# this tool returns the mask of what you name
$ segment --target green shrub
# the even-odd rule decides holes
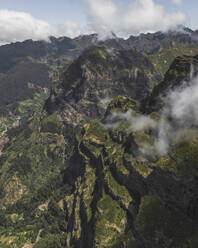
[[[37,248],[63,248],[64,246],[61,236],[56,234],[49,234],[47,235],[43,238],[38,241],[34,247]]]
[[[45,132],[61,134],[62,132],[63,125],[62,125],[61,121],[58,117],[56,113],[55,113],[42,120],[41,127],[41,132]]]

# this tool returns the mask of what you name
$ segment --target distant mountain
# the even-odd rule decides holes
[[[58,38],[50,37],[49,42],[27,40],[23,42],[19,42],[13,43],[6,45],[0,46],[0,71],[4,72],[11,68],[16,62],[25,57],[29,56],[35,59],[38,59],[50,65],[61,65],[78,56],[86,49],[93,45],[97,45],[106,46],[113,49],[120,50],[126,50],[135,49],[146,54],[154,54],[159,52],[163,49],[175,49],[181,46],[186,49],[183,53],[192,53],[198,43],[198,35],[197,31],[193,31],[186,28],[181,31],[170,31],[166,33],[159,32],[155,33],[141,34],[138,36],[132,36],[125,40],[121,38],[114,36],[114,38],[103,41],[98,40],[97,34],[88,35],[82,36],[72,39],[65,37]]]
[[[94,45],[109,48],[110,50],[114,49],[118,51],[123,50],[129,50],[134,49],[144,54],[152,63],[161,78],[158,81],[162,79],[165,73],[168,69],[174,58],[180,55],[196,55],[198,52],[198,32],[186,28],[179,32],[172,31],[165,33],[158,32],[153,34],[141,34],[136,37],[132,36],[126,40],[119,38],[114,35],[113,38],[103,41],[98,40],[98,36],[95,34],[82,36],[72,39],[65,37],[58,38],[50,37],[50,42],[27,40],[23,42],[18,42],[6,45],[0,46],[0,80],[2,85],[8,85],[8,89],[12,92],[10,98],[15,94],[15,97],[6,103],[10,103],[26,99],[30,96],[32,97],[35,91],[30,88],[23,94],[18,94],[18,92],[14,92],[16,88],[20,88],[23,87],[28,88],[27,83],[30,82],[37,84],[37,81],[32,73],[26,72],[26,69],[29,70],[27,66],[18,70],[18,77],[23,78],[23,72],[24,74],[24,80],[18,85],[19,81],[16,81],[17,86],[11,90],[9,85],[13,83],[9,76],[15,68],[19,67],[23,64],[31,62],[38,77],[41,75],[40,71],[41,66],[45,75],[49,74],[49,78],[45,77],[44,87],[50,89],[52,81],[52,76],[58,67],[69,63],[76,59],[85,50]],[[4,106],[6,102],[5,97],[8,101],[9,96],[5,96],[2,90],[3,97],[0,92],[0,104]],[[38,68],[38,74],[36,72],[36,68]]]

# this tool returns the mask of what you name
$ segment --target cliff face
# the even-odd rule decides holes
[[[52,113],[57,110],[62,117],[63,121],[74,124],[85,118],[96,118],[101,117],[104,113],[107,103],[116,96],[121,95],[130,96],[137,100],[144,98],[155,84],[156,84],[159,77],[152,64],[145,56],[133,50],[125,51],[119,51],[113,50],[103,47],[96,47],[94,46],[86,51],[64,71],[61,73],[62,80],[54,83],[52,90],[51,95],[46,104],[47,112]]]
[[[155,87],[152,92],[150,96],[149,96],[143,101],[142,105],[144,110],[143,111],[150,113],[154,111],[158,111],[163,107],[163,103],[161,99],[166,97],[169,92],[180,86],[183,81],[190,81],[191,76],[195,77],[198,73],[197,69],[198,65],[198,57],[196,56],[193,57],[189,56],[178,56],[171,65],[169,69],[166,73],[164,77],[164,80]],[[159,103],[161,102],[162,104]]]

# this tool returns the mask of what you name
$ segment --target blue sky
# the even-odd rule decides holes
[[[35,17],[45,20],[51,23],[61,23],[67,20],[78,21],[86,23],[86,16],[87,8],[84,0],[0,0],[0,9],[4,9],[27,12],[31,14]],[[188,18],[190,18],[190,24],[192,28],[198,28],[198,19],[197,15],[198,5],[198,0],[183,0],[180,5],[173,4],[172,0],[157,0],[154,2],[164,5],[167,9],[171,11],[176,10],[180,10],[187,14]],[[130,0],[116,0],[113,2],[118,2],[127,3],[132,1]]]
[[[31,14],[35,17],[45,20],[51,23],[61,23],[65,21],[66,20],[81,21],[86,22],[86,7],[83,1],[84,0],[15,0],[0,0],[0,9],[4,9],[27,12]]]
[[[164,31],[174,28],[180,24],[186,25],[193,29],[198,29],[198,20],[197,16],[198,0],[0,0],[0,33],[3,34],[0,38],[0,43],[7,43],[12,41],[21,40],[28,38],[37,39],[44,39],[49,35],[61,36],[65,35],[73,37],[83,33],[96,32],[107,35],[111,30],[121,36],[126,37],[132,34],[137,34],[141,32]],[[8,10],[6,13],[2,10]],[[27,15],[22,14],[24,11]]]
[[[2,9],[6,9],[18,11],[22,11],[30,13],[35,17],[42,19],[43,19],[52,23],[58,23],[62,22],[66,20],[73,20],[82,21],[82,19],[85,23],[85,10],[86,12],[85,4],[80,0],[15,0],[0,0],[0,8]]]

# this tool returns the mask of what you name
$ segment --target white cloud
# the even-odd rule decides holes
[[[62,24],[61,24],[54,26],[53,27],[54,32],[53,33],[54,36],[66,36],[72,38],[74,38],[80,35],[89,33],[86,27],[81,26],[79,23],[72,21],[66,21]]]
[[[66,22],[61,25],[50,25],[48,22],[41,20],[35,18],[29,14],[24,12],[20,12],[5,10],[0,10],[0,44],[4,44],[12,42],[21,41],[28,39],[39,40],[48,40],[48,37],[52,35],[57,36],[65,36],[74,37],[80,35],[82,31],[80,26],[73,22]]]
[[[166,11],[162,4],[156,4],[154,0],[139,0],[131,1],[131,3],[117,4],[112,0],[85,0],[88,5],[88,13],[89,22],[93,30],[99,33],[102,37],[107,36],[113,32],[119,35],[126,36],[133,34],[137,34],[143,32],[166,31],[170,29],[176,29],[178,25],[185,24],[186,20],[186,17],[184,13],[178,11],[170,13]]]
[[[185,16],[183,13],[177,12],[171,13],[167,13],[162,5],[157,4],[152,0],[137,0],[135,3],[131,4],[126,12],[124,17],[123,20],[123,27],[126,31],[127,32],[132,32],[132,31],[136,33],[142,32],[153,31],[167,31],[167,30],[176,28],[179,24],[184,24],[185,20]]]
[[[129,127],[128,131],[136,132],[137,131],[144,131],[150,129],[155,131],[154,142],[153,146],[146,143],[142,146],[142,151],[145,152],[153,151],[160,156],[166,155],[169,151],[173,142],[189,140],[197,135],[198,117],[198,76],[194,77],[194,73],[192,68],[189,82],[183,82],[180,87],[177,88],[168,92],[167,91],[167,96],[163,100],[165,104],[161,111],[161,115],[159,120],[153,120],[150,116],[142,115],[138,115],[134,112],[130,110],[125,113],[113,112],[112,115],[108,116],[106,120],[106,124],[102,126],[107,128],[112,129],[116,127],[120,120],[125,120],[129,123]]]
[[[22,41],[25,39],[31,39],[35,40],[40,39],[47,39],[49,35],[53,32],[52,28],[47,22],[39,20],[36,19],[29,14],[23,12],[19,12],[4,10],[0,10],[0,37],[1,43],[6,43],[18,41]]]
[[[88,12],[88,17],[89,23],[94,32],[99,33],[102,37],[104,33],[104,37],[105,36],[109,34],[110,32],[114,30],[115,25],[117,22],[116,18],[118,14],[118,10],[116,5],[110,0],[96,0],[98,1],[92,0],[86,0],[88,4],[89,11]]]
[[[178,88],[174,90],[169,92],[167,97],[165,100],[165,106],[162,111],[162,117],[158,125],[158,138],[155,143],[156,151],[161,155],[165,155],[168,151],[172,142],[182,138],[182,139],[187,138],[192,138],[191,134],[194,127],[197,127],[198,123],[198,111],[197,107],[198,103],[198,77],[193,78],[193,70],[192,70],[190,82],[185,82]],[[169,117],[173,122],[167,122]],[[186,131],[186,138],[184,135]]]
[[[102,39],[111,36],[112,32],[116,33],[118,36],[127,37],[132,34],[137,34],[142,32],[166,31],[170,29],[175,29],[180,24],[185,24],[186,16],[180,12],[176,12],[170,13],[165,10],[163,6],[154,2],[154,0],[133,0],[129,3],[119,3],[114,0],[83,0],[87,3],[88,9],[87,13],[88,22],[87,26],[83,26],[79,23],[68,21],[59,25],[52,25],[43,20],[37,19],[28,13],[6,10],[0,10],[0,45],[12,42],[21,41],[26,39],[41,40],[48,40],[48,36],[67,36],[73,38],[82,34],[86,34],[95,32],[99,34]],[[174,0],[175,2],[179,2],[178,0]]]

